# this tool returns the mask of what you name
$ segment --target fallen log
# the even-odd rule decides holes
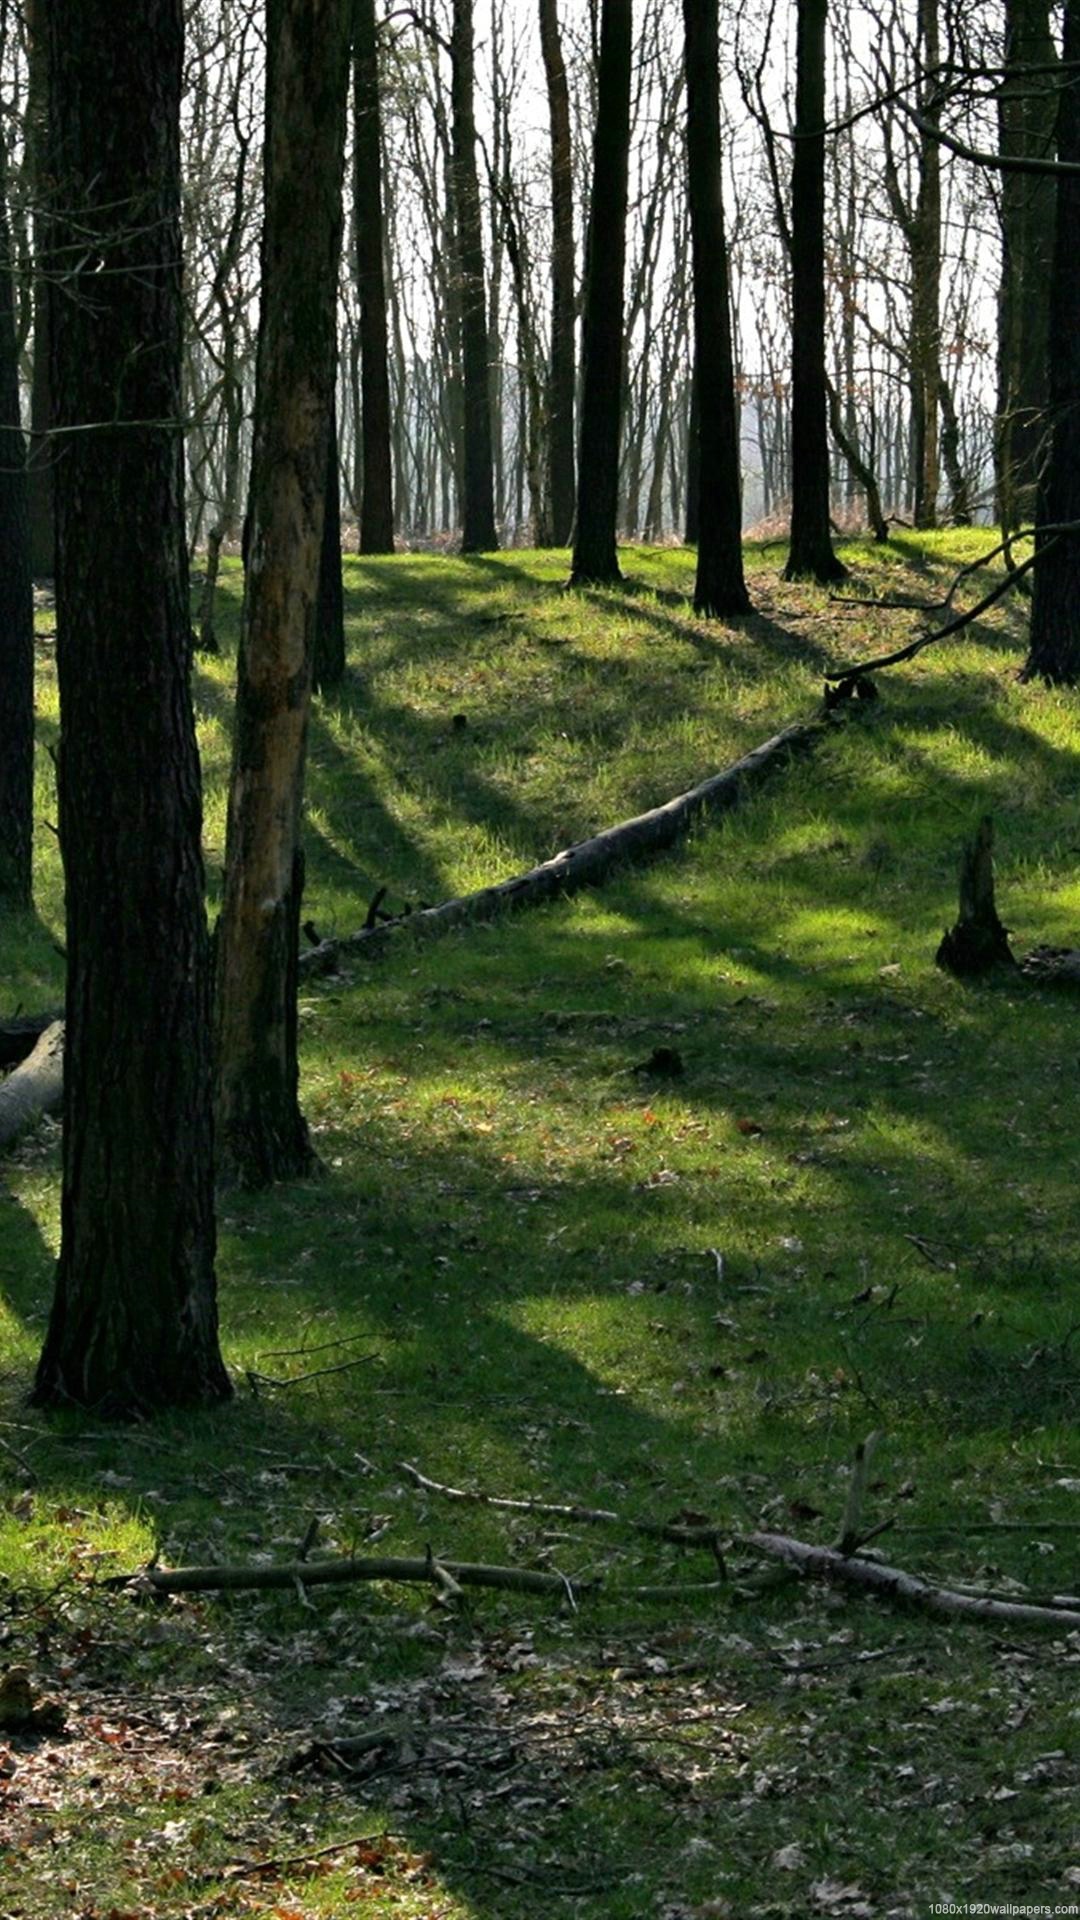
[[[63,1095],[63,1057],[64,1027],[62,1022],[54,1021],[40,1036],[29,1055],[0,1085],[0,1149],[4,1148],[32,1121],[59,1108]]]
[[[0,1070],[6,1070],[19,1064],[31,1054],[38,1040],[48,1027],[64,1018],[60,1010],[51,1010],[33,1015],[16,1016],[0,1022]]]
[[[723,811],[734,805],[747,785],[796,752],[812,750],[834,722],[827,716],[808,722],[793,724],[749,752],[729,767],[663,804],[571,846],[524,873],[478,891],[380,923],[367,925],[351,935],[326,939],[299,957],[301,977],[334,972],[343,960],[354,957],[378,958],[397,935],[405,931],[418,938],[438,935],[465,924],[488,921],[501,913],[532,906],[601,882],[620,864],[652,856],[679,841],[702,814]]]
[[[792,1537],[768,1532],[757,1532],[736,1538],[735,1545],[777,1560],[807,1578],[865,1588],[883,1597],[917,1607],[924,1611],[1009,1626],[1052,1626],[1063,1633],[1080,1627],[1080,1611],[1002,1600],[936,1586],[916,1576],[883,1563],[844,1554],[835,1549],[810,1545]]]

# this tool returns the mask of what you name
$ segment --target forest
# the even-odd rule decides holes
[[[0,0],[0,1868],[10,1920],[397,1915],[403,1920],[920,1920],[931,1913],[1080,1911],[1079,1746],[1071,1669],[1080,1659],[1075,1010],[1080,974],[1080,0],[766,0],[107,0]]]

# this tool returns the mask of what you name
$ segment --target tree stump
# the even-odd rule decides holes
[[[1010,949],[1007,930],[1000,921],[995,907],[992,849],[993,827],[991,817],[983,818],[972,841],[965,847],[961,862],[959,892],[959,917],[953,928],[945,933],[936,954],[936,964],[960,978],[984,975],[1000,967],[1014,969],[1017,963]]]

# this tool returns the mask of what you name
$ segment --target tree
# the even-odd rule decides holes
[[[341,195],[349,37],[349,0],[271,0],[268,7],[263,255],[246,587],[239,657],[223,906],[217,934],[216,1071],[218,1138],[223,1172],[245,1185],[260,1186],[310,1170],[314,1159],[298,1100],[297,987],[299,916],[303,884],[301,813],[335,356],[336,294],[342,223]]]
[[[460,285],[463,399],[462,500],[462,552],[492,551],[499,544],[494,521],[491,382],[480,198],[476,158],[472,0],[453,0],[453,27],[451,43],[452,174]]]
[[[336,400],[332,393],[328,435],[324,503],[318,584],[312,650],[312,689],[323,694],[340,685],[345,675],[346,657],[344,622],[339,454]]]
[[[1047,341],[1049,306],[1045,293],[1052,269],[1056,186],[1052,175],[1010,170],[1002,173],[1000,206],[1002,255],[998,318],[998,384],[995,453],[996,500],[999,523],[1008,530],[1032,521],[1036,509],[1039,470],[1045,451],[1048,364]],[[1003,158],[1053,159],[1057,94],[1050,81],[1056,61],[1048,0],[1005,0],[1005,72],[999,95],[999,148]]]
[[[683,0],[687,94],[687,162],[693,262],[696,410],[698,446],[697,567],[694,604],[698,612],[722,617],[751,610],[743,573],[738,406],[735,391],[721,169],[717,0]]]
[[[392,553],[394,546],[394,527],[387,310],[384,269],[384,234],[381,118],[374,0],[353,0],[353,120],[355,253],[360,312],[362,479],[359,513],[359,545],[361,554]]]
[[[30,410],[32,438],[28,472],[31,564],[35,578],[52,578],[55,566],[55,541],[53,483],[53,446],[47,435],[52,422],[49,332],[50,296],[48,277],[40,271],[40,263],[48,249],[46,156],[48,136],[47,14],[53,0],[25,0],[28,62],[28,91],[26,121],[26,146],[28,169],[34,192],[34,254],[37,265],[33,278],[33,358]]]
[[[632,0],[602,0],[591,198],[586,251],[583,363],[576,522],[571,583],[616,583],[621,579],[616,546],[619,448],[622,390],[625,242],[629,151],[632,32]]]
[[[1076,170],[1059,175],[1049,319],[1049,455],[1041,488],[1038,519],[1041,529],[1080,522],[1080,248],[1076,242],[1080,227],[1080,0],[1065,0],[1057,127],[1057,159]],[[1080,534],[1039,532],[1035,543],[1042,554],[1035,568],[1028,654],[1023,676],[1071,686],[1080,679]]]
[[[52,383],[61,458],[56,462],[58,671],[60,688],[59,819],[66,880],[67,991],[61,1243],[53,1308],[33,1394],[38,1405],[80,1404],[110,1415],[225,1399],[231,1389],[218,1352],[215,1287],[208,948],[203,899],[200,779],[189,688],[180,390],[181,324],[179,133],[183,23],[181,0],[54,0],[47,11],[50,100],[50,270],[53,276]]]
[[[550,142],[551,212],[551,335],[547,401],[550,537],[553,545],[568,545],[572,534],[575,504],[574,420],[575,379],[575,277],[572,137],[567,79],[559,29],[557,0],[539,0],[540,36],[548,99]]]
[[[0,142],[0,682],[4,703],[3,750],[0,754],[0,902],[29,907],[32,893],[32,852],[34,705],[33,609],[25,442],[21,430],[13,266],[6,210],[5,150]]]
[[[791,540],[785,578],[809,576],[825,584],[845,578],[847,570],[833,553],[830,528],[830,486],[825,358],[824,207],[825,161],[825,41],[827,0],[797,0],[796,102],[791,210],[792,323],[792,495]]]

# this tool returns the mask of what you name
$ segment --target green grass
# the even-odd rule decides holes
[[[999,904],[1017,945],[1079,942],[1077,699],[1018,684],[1023,609],[1012,606],[881,681],[882,701],[677,854],[572,901],[391,957],[304,991],[304,1101],[327,1171],[320,1181],[221,1202],[219,1267],[224,1345],[239,1391],[228,1411],[127,1433],[27,1414],[22,1401],[45,1321],[58,1228],[56,1131],[44,1128],[6,1161],[1,1199],[0,1668],[21,1661],[68,1709],[68,1737],[19,1741],[0,1768],[5,1915],[254,1913],[456,1920],[928,1913],[932,1901],[1068,1902],[1080,1878],[1075,1644],[895,1614],[879,1603],[784,1584],[755,1591],[736,1555],[731,1591],[647,1603],[634,1586],[708,1580],[710,1561],[634,1537],[422,1498],[397,1469],[407,1459],[442,1481],[659,1517],[704,1511],[734,1533],[762,1521],[825,1542],[836,1537],[853,1445],[880,1429],[868,1519],[893,1517],[888,1554],[928,1576],[1035,1593],[1076,1591],[1079,1484],[1074,1006],[1043,989],[960,986],[933,968],[935,943],[954,914],[958,847],[984,810],[997,820]],[[312,725],[307,910],[324,933],[355,928],[381,884],[393,904],[439,899],[510,872],[690,784],[815,704],[826,666],[898,644],[916,620],[780,584],[775,546],[749,556],[757,617],[730,628],[693,619],[689,555],[634,549],[629,593],[561,593],[562,556],[346,561],[351,677]],[[95,1591],[94,1576],[161,1554],[170,1562],[287,1554],[317,1514],[322,1551],[424,1552],[606,1574],[606,1593],[571,1615],[530,1599],[481,1595],[447,1613],[418,1589],[351,1588],[140,1607]],[[52,834],[40,832],[38,919],[0,930],[6,1003],[45,1004],[60,993],[60,880]],[[862,589],[933,597],[990,536],[955,533],[845,549]],[[230,671],[228,659],[197,668],[211,888],[221,869]],[[384,1711],[407,1724],[405,1742],[351,1774],[281,1766],[313,1729],[368,1730]],[[633,1070],[658,1045],[678,1047],[685,1074],[655,1085]],[[41,745],[56,734],[51,655],[42,637]],[[293,1378],[355,1358],[355,1367],[253,1394],[248,1371]],[[54,816],[44,751],[39,814]],[[240,579],[225,582],[234,631]]]

